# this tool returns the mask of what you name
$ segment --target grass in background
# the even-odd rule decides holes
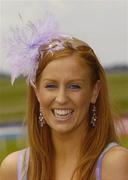
[[[12,87],[12,84],[11,86],[10,79],[6,78],[5,78],[0,79],[0,122],[4,122],[2,123],[9,122],[18,122],[24,119],[25,115],[26,103],[26,84],[24,80],[22,79],[17,80]]]
[[[114,108],[115,111],[121,116],[128,116],[128,73],[110,73],[112,74],[107,74],[108,85],[109,89],[110,99],[111,103]]]
[[[122,146],[126,147],[127,149],[128,147],[128,136],[123,136],[120,141]]]
[[[12,139],[7,140],[7,141],[0,140],[1,147],[0,148],[0,164],[4,158],[9,154],[15,151],[21,150],[21,149],[25,148],[25,143],[26,145],[25,141],[26,140],[21,138],[17,140],[15,139],[12,140]],[[6,146],[6,149],[3,148]]]

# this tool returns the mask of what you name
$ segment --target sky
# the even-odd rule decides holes
[[[0,0],[0,38],[8,35],[10,27],[16,27],[17,25],[21,25],[21,21],[19,17],[19,13],[22,17],[22,20],[25,25],[29,20],[34,21],[46,17],[47,12],[53,14],[58,21],[59,22],[61,31],[65,33],[70,34],[88,43],[92,47],[99,58],[102,65],[105,66],[117,65],[124,64],[128,64],[128,0],[39,0],[25,0],[27,1],[21,0]],[[0,72],[8,71],[8,67],[5,59],[1,54],[0,61]]]

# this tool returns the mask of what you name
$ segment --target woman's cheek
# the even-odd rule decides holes
[[[40,97],[41,101],[42,102],[40,102],[42,106],[49,105],[52,101],[54,97],[52,93],[44,91],[42,91],[42,93]]]

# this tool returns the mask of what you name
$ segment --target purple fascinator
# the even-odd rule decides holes
[[[36,71],[38,67],[38,63],[39,47],[46,44],[49,44],[49,48],[47,51],[53,52],[51,51],[56,50],[64,48],[62,44],[60,43],[55,47],[50,46],[51,39],[55,39],[61,36],[64,36],[59,31],[58,25],[54,18],[52,16],[48,16],[44,21],[40,20],[38,22],[34,23],[33,23],[29,21],[25,26],[20,28],[18,27],[14,29],[12,27],[10,37],[6,42],[6,47],[4,47],[6,52],[6,59],[8,64],[10,68],[11,78],[11,83],[13,84],[16,78],[22,75],[27,78],[28,81],[33,85],[35,81]]]

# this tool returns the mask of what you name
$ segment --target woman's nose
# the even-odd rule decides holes
[[[56,102],[60,104],[65,104],[68,100],[68,96],[66,90],[67,89],[59,89],[59,90],[56,95]]]

